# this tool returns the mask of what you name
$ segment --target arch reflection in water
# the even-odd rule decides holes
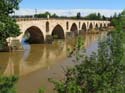
[[[4,73],[9,61],[9,53],[0,53],[0,75],[2,75]]]
[[[40,60],[44,53],[44,45],[31,45],[30,47],[32,48],[28,51],[26,51],[26,54],[29,53],[27,59],[24,61],[26,61],[28,65],[35,65],[40,62]],[[24,53],[25,55],[25,52]]]
[[[52,43],[54,44],[44,44],[34,45],[24,44],[23,46],[25,50],[26,51],[21,52],[5,53],[0,53],[0,73],[3,74],[3,73],[6,74],[10,75],[13,74],[26,75],[32,72],[42,68],[47,68],[53,64],[56,64],[61,61],[66,59],[67,57],[67,48],[71,48],[71,49],[75,47],[76,42],[75,38],[71,40],[56,40]],[[90,53],[90,50],[95,50],[95,47],[97,47],[97,41],[99,37],[103,37],[104,32],[103,34],[94,35],[88,34],[82,37],[86,38],[85,39],[85,48],[89,50]]]
[[[55,40],[55,43],[51,45],[50,44],[46,45],[41,45],[43,44],[39,45],[31,45],[31,49],[30,53],[28,57],[25,61],[26,62],[22,61],[20,64],[20,73],[21,75],[25,75],[32,72],[37,70],[41,68],[49,68],[49,66],[58,62],[60,62],[60,60],[62,60],[66,58],[66,53],[65,55],[66,51],[66,47],[64,43],[64,41],[62,41],[56,42]]]
[[[30,43],[29,45],[26,41],[27,41],[27,38],[24,37],[21,42],[24,50],[23,59],[21,60],[25,61],[26,61],[26,60],[28,57],[30,53],[31,49]]]
[[[6,64],[6,67],[5,68],[2,68],[2,70],[5,70],[3,71],[2,75],[5,75],[5,76],[11,76],[11,75],[19,75],[20,71],[19,69],[20,68],[20,62],[22,58],[22,55],[23,53],[22,52],[12,52],[12,53],[5,53],[8,54],[8,58],[6,58],[6,60],[4,58],[2,58],[4,62],[4,64]],[[2,54],[0,54],[0,57]],[[0,61],[0,64],[1,64],[1,61]],[[1,69],[0,70],[1,71]],[[1,58],[0,59],[1,59]],[[7,61],[6,60],[7,60]]]

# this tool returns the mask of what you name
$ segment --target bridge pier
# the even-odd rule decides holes
[[[51,44],[53,42],[53,38],[52,35],[46,35],[46,37],[45,41],[47,44]]]

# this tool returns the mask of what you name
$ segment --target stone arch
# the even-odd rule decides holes
[[[47,20],[46,25],[46,32],[49,32],[49,22]]]
[[[94,28],[92,23],[90,23],[89,28],[89,29],[93,29]]]
[[[69,22],[66,22],[66,28],[68,31],[69,27]]]
[[[104,28],[106,28],[106,23],[104,23]]]
[[[62,26],[58,24],[59,25],[56,25],[52,31],[52,34],[50,35],[52,35],[54,39],[64,39],[65,38],[64,31]]]
[[[87,27],[85,23],[82,24],[82,29],[83,31],[87,31]]]
[[[97,29],[99,28],[99,27],[97,23],[95,25],[96,30]]]
[[[70,29],[70,31],[74,33],[75,36],[79,35],[78,34],[78,28],[76,24],[74,23],[73,23]]]
[[[31,44],[39,44],[44,43],[44,37],[43,32],[40,30],[41,29],[36,26],[32,26],[30,27],[25,31],[24,35],[26,35],[28,33],[29,34],[29,38],[28,38],[27,42]]]
[[[103,26],[101,22],[100,24],[100,28],[104,27]]]

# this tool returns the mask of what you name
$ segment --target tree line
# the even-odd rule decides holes
[[[109,17],[104,16],[106,15],[101,15],[101,13],[90,13],[90,14],[86,16],[82,16],[80,12],[76,13],[76,16],[60,16],[55,13],[51,14],[51,13],[47,11],[47,12],[37,14],[31,15],[17,16],[15,15],[11,17],[16,18],[47,18],[49,15],[49,18],[60,18],[64,19],[62,18],[69,19],[78,19],[91,20],[107,20],[112,21],[114,19],[118,19],[121,15],[121,13],[117,14],[118,13],[114,13],[114,15]]]
[[[101,15],[100,13],[92,13],[88,15],[83,17],[83,15],[82,17],[80,12],[76,13],[76,16],[68,16],[70,17],[66,16],[58,16],[56,13],[52,14],[49,12],[44,12],[46,13],[41,13],[32,15],[18,16],[12,16],[15,18],[47,18],[49,15],[49,18],[59,18],[72,19],[80,19],[93,20],[107,20],[110,18],[103,16],[105,15]]]

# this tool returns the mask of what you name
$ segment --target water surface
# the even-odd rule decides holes
[[[75,44],[75,39],[71,39],[69,40],[58,40],[53,42],[53,44],[44,44],[30,45],[26,44],[24,45],[25,51],[19,51],[8,53],[0,53],[0,75],[6,75],[8,76],[13,75],[17,75],[20,77],[17,85],[18,87],[18,93],[38,93],[38,88],[43,87],[47,88],[46,89],[46,93],[55,93],[53,90],[53,86],[49,81],[48,83],[48,78],[52,78],[57,79],[59,80],[64,78],[64,73],[63,68],[74,66],[75,64],[76,63],[72,62],[73,58],[68,58],[67,55],[67,48],[73,48],[76,43]],[[84,38],[86,51],[88,55],[90,55],[92,51],[96,51],[97,49],[98,44],[98,40],[103,37],[107,33],[103,32],[100,34],[89,34],[83,35]]]

